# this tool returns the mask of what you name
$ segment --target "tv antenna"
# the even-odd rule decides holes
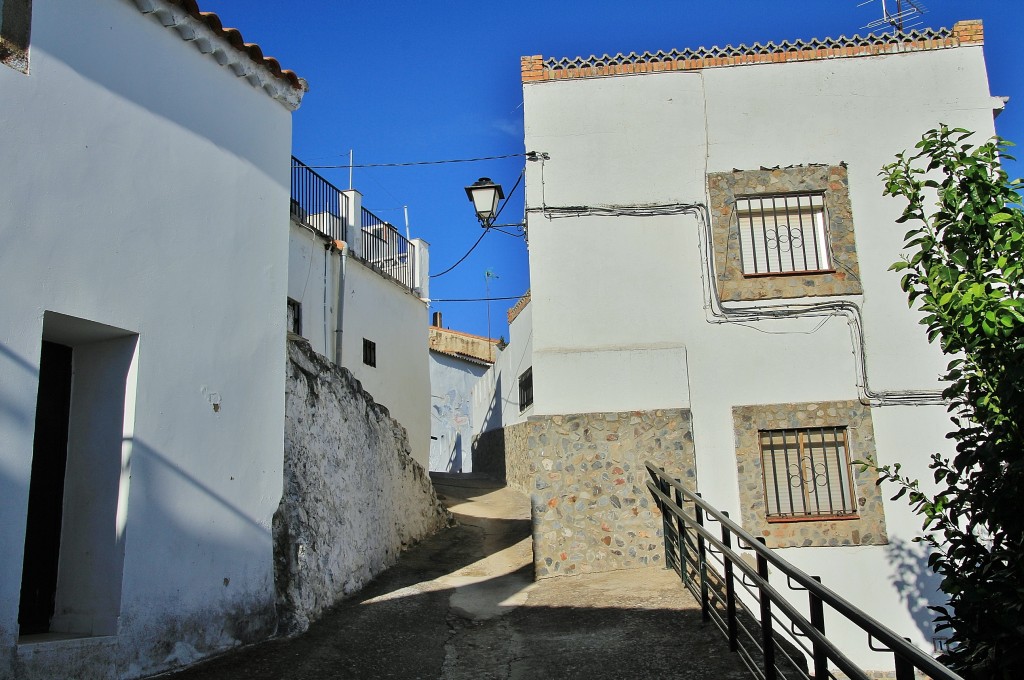
[[[890,27],[894,35],[898,35],[919,25],[923,22],[923,14],[928,11],[920,0],[895,0],[895,12],[890,12],[887,0],[879,0],[882,8],[882,17],[867,24],[861,28],[873,31],[884,26]],[[867,5],[876,0],[866,0],[856,6],[861,7]],[[889,0],[890,4],[894,1]]]

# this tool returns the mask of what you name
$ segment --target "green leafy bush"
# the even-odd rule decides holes
[[[928,564],[942,578],[941,587],[950,605],[935,608],[937,628],[953,634],[943,660],[970,678],[1024,678],[1024,353],[1024,215],[1020,207],[1021,179],[1010,181],[999,163],[1010,143],[997,138],[977,146],[968,143],[969,131],[944,127],[926,133],[912,154],[904,153],[882,170],[886,195],[906,198],[908,204],[899,222],[912,226],[905,236],[906,256],[890,268],[903,273],[902,288],[923,313],[929,341],[938,341],[944,353],[952,356],[943,379],[949,382],[944,393],[955,429],[947,436],[956,442],[956,456],[933,455],[930,464],[938,490],[934,493],[923,490],[919,482],[901,473],[900,464],[880,468],[880,478],[900,486],[895,498],[906,495],[915,511],[924,517],[925,540],[933,549]],[[933,196],[937,200],[935,213],[925,211]]]

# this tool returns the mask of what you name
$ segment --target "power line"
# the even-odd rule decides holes
[[[308,165],[305,167],[316,169],[338,169],[361,168],[390,167],[403,167],[425,165],[431,165],[455,163],[463,163],[504,159],[530,156],[534,152],[526,152],[524,153],[517,153],[483,157],[438,160],[386,163],[354,164],[330,165]]]
[[[467,258],[475,249],[483,239],[486,234],[492,229],[489,227],[484,229],[480,236],[467,252],[456,262],[452,266],[437,274],[430,275],[430,278],[436,278],[446,274],[453,270]],[[492,221],[497,219],[520,184],[525,173],[525,169],[519,177],[500,208],[495,215]]]
[[[517,296],[474,298],[464,298],[448,299],[432,298],[430,302],[476,302],[497,301],[518,300],[522,298],[522,294]]]
[[[449,268],[437,274],[430,275],[430,278],[436,278],[448,273],[454,269],[466,259],[480,243],[489,230],[485,228],[478,239],[464,255]]]

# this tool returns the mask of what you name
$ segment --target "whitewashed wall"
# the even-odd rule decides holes
[[[488,366],[439,352],[429,351],[429,363],[431,394],[431,410],[430,470],[446,472],[472,472],[471,448],[473,433],[473,389],[480,377],[490,370]]]
[[[934,389],[945,360],[926,341],[889,265],[897,259],[904,228],[893,223],[903,208],[898,200],[881,197],[880,167],[942,121],[993,135],[993,100],[989,94],[981,46],[933,52],[536,83],[524,85],[526,148],[550,154],[550,161],[529,164],[527,179],[537,415],[689,406],[692,410],[699,484],[705,499],[736,514],[739,506],[731,409],[734,405],[852,399],[859,397],[850,329],[841,317],[734,324],[710,323],[698,219],[690,215],[651,217],[581,217],[548,219],[537,210],[545,206],[675,204],[707,204],[705,173],[813,163],[849,165],[849,182],[864,295],[853,298],[863,310],[869,383],[873,389]],[[885,504],[890,546],[789,549],[782,554],[929,650],[931,633],[915,585],[927,596],[935,581],[925,574],[919,583],[904,583],[908,571],[896,572],[901,554],[926,573],[922,559],[909,543],[921,524],[902,501]],[[924,476],[928,454],[950,448],[942,435],[950,428],[942,406],[872,409],[880,462],[904,461],[910,472]],[[857,659],[873,668],[889,662],[862,648]]]
[[[0,167],[0,319],[0,546],[0,676],[26,678],[140,676],[266,635],[275,628],[271,519],[281,495],[284,397],[284,299],[286,290],[290,112],[126,1],[33,2],[30,75],[0,66],[0,143],[5,161]],[[113,602],[113,621],[92,628],[109,636],[19,645],[18,612],[41,338],[47,311],[73,318],[62,339],[78,344],[85,362],[90,342],[99,340],[117,357],[129,352],[120,380],[122,393],[97,403],[110,411],[123,399],[123,431],[90,455],[115,470],[112,486],[104,487],[99,523],[66,535],[71,540],[117,544],[102,550],[124,575],[103,592],[85,590]],[[81,600],[67,618],[89,612]],[[74,327],[74,318],[105,324]]]
[[[288,279],[288,297],[301,303],[301,334],[316,352],[350,369],[378,403],[388,408],[393,416],[407,428],[414,459],[427,468],[430,442],[430,381],[427,344],[426,303],[408,289],[371,269],[354,257],[350,249],[339,250],[325,237],[293,223],[290,227]],[[363,363],[363,337],[377,343],[377,367],[371,367]],[[416,251],[427,251],[426,244],[421,242]]]
[[[275,543],[280,567],[277,581],[282,630],[289,633],[300,633],[343,597],[364,587],[372,578],[396,562],[404,549],[444,527],[451,517],[437,499],[426,469],[412,460],[405,429],[378,406],[370,395],[358,387],[350,372],[314,352],[305,341],[290,339],[288,345],[289,362],[286,387],[285,484],[282,502],[274,520]]]
[[[538,374],[534,369],[534,404],[521,411],[519,403],[519,392],[518,379],[527,369],[531,368],[535,355],[533,351],[533,328],[532,305],[528,303],[509,326],[510,339],[508,345],[498,353],[495,362],[473,387],[473,435],[524,421],[534,412],[536,405]]]
[[[344,298],[339,307],[344,318],[340,364],[351,371],[378,403],[384,406],[407,430],[413,458],[426,469],[429,465],[430,431],[430,381],[428,351],[428,328],[426,303],[407,289],[348,256],[343,272]],[[376,368],[363,363],[363,338],[376,342]]]
[[[289,231],[288,274],[288,297],[300,303],[301,335],[308,340],[314,351],[333,360],[335,356],[338,328],[337,324],[342,264],[341,252],[328,247],[331,242],[326,238],[291,221]]]

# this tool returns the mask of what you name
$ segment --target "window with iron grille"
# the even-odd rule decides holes
[[[801,194],[769,194],[736,198],[739,240],[743,272],[745,276],[833,271],[828,234],[827,214],[824,193]]]
[[[363,363],[372,367],[376,367],[376,343],[364,338],[363,341]]]
[[[759,435],[766,505],[768,519],[811,518],[857,516],[857,507],[853,489],[846,427],[817,427],[804,429],[760,430]]]
[[[297,335],[301,335],[302,330],[301,313],[301,303],[288,297],[287,302],[287,330]]]
[[[521,413],[533,403],[533,394],[532,367],[526,370],[519,378],[519,405]]]

